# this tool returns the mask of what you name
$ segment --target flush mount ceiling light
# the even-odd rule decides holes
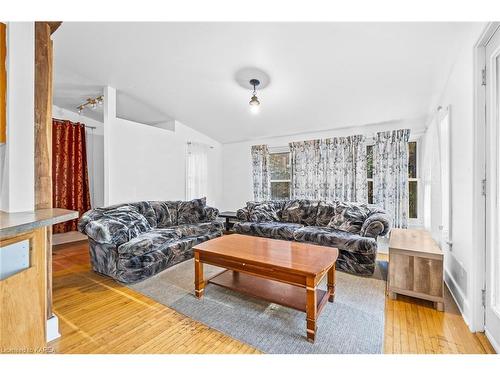
[[[260,102],[257,97],[256,94],[256,88],[259,84],[260,86],[260,81],[257,79],[252,79],[248,82],[253,86],[253,91],[251,99],[249,103],[250,104],[250,108],[252,113],[258,113],[259,111]]]

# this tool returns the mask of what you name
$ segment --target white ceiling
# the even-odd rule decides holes
[[[89,95],[98,95],[106,84],[118,89],[118,116],[133,120],[153,124],[175,119],[224,143],[265,137],[339,128],[405,119],[416,119],[427,115],[443,87],[463,37],[472,28],[470,23],[129,23],[79,23],[65,22],[54,35],[55,73],[54,104],[72,110]],[[257,115],[250,114],[248,102],[252,93],[240,86],[235,79],[236,72],[245,67],[260,68],[270,76],[270,85],[258,93],[262,111]],[[103,113],[88,111],[87,116],[100,120]]]

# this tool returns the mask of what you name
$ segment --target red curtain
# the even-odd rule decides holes
[[[64,208],[79,211],[80,216],[91,207],[86,152],[85,128],[83,124],[79,123],[75,123],[65,120],[59,120],[53,119],[52,140],[52,170],[53,192],[53,207],[60,208]],[[77,230],[77,219],[65,222],[53,226],[53,233],[61,233]]]

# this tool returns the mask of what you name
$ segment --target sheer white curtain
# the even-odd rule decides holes
[[[187,146],[186,167],[186,199],[188,200],[207,196],[208,188],[208,154],[210,146],[200,143],[192,142],[188,142]]]

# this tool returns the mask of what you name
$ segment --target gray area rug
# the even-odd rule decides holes
[[[334,303],[327,303],[320,315],[315,343],[309,343],[306,339],[306,330],[305,313],[254,298],[211,284],[206,287],[204,297],[201,301],[194,297],[194,263],[191,259],[168,269],[143,282],[127,286],[189,317],[267,353],[291,354],[326,353],[336,354],[357,353],[381,353],[383,348],[384,329],[385,285],[387,262],[379,262],[374,277],[360,277],[336,271],[336,295]],[[205,265],[205,277],[209,277],[221,271],[221,268]],[[326,290],[326,276],[321,287]]]

